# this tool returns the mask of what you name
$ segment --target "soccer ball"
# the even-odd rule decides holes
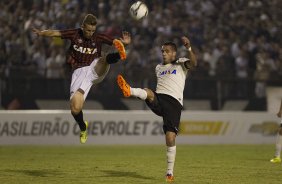
[[[148,14],[148,9],[147,5],[140,1],[139,1],[135,2],[135,3],[131,5],[129,12],[132,18],[136,20],[139,20],[147,16]]]

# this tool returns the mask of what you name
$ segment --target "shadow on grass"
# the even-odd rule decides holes
[[[56,170],[27,170],[13,169],[15,170],[11,169],[7,169],[9,170],[4,170],[5,172],[16,173],[21,173],[29,176],[40,177],[46,177],[55,176],[61,174]]]
[[[122,171],[108,170],[104,170],[100,171],[103,172],[107,175],[105,176],[97,176],[100,177],[128,177],[140,179],[153,180],[155,179],[153,177],[149,177],[143,176],[139,174],[138,174],[135,172],[126,172]]]

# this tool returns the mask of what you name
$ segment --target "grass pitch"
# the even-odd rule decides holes
[[[164,176],[166,168],[166,163],[165,146],[83,146],[0,146],[0,184],[29,184],[33,183],[38,184],[55,184],[59,183],[64,184],[73,183],[104,184],[160,184],[165,183]],[[269,163],[269,159],[274,155],[274,145],[178,145],[175,169],[176,184],[271,184],[281,184],[282,165]]]

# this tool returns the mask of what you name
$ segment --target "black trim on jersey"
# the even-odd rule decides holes
[[[186,69],[189,69],[187,70],[191,69],[190,59],[188,58],[187,57],[187,61],[183,63]],[[176,64],[176,63],[179,58],[171,62],[171,64]]]
[[[189,70],[190,68],[191,70],[191,65],[190,60],[186,61],[184,64],[185,68]]]

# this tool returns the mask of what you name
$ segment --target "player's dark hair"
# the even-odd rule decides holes
[[[82,23],[83,25],[86,24],[95,26],[97,23],[97,18],[92,14],[87,14],[84,19]]]
[[[177,47],[175,43],[168,41],[170,42],[166,42],[162,45],[165,46],[171,46],[174,51],[177,52]]]

